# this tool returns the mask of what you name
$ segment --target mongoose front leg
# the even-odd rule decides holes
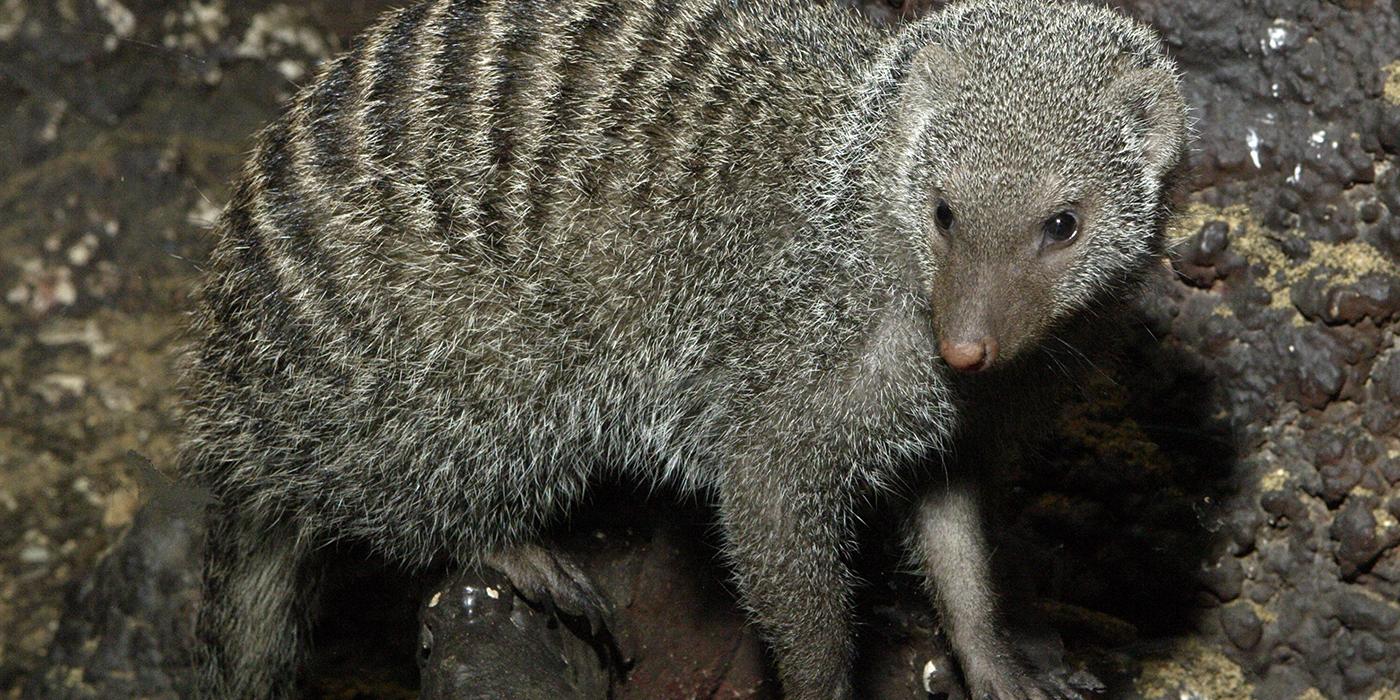
[[[1081,697],[1061,680],[1032,673],[1016,655],[998,619],[991,575],[989,548],[986,541],[976,485],[969,480],[955,477],[947,484],[933,487],[920,501],[914,524],[915,546],[953,649],[961,666],[973,700],[1055,700]]]
[[[731,471],[720,491],[720,518],[726,540],[726,553],[732,563],[744,603],[773,650],[785,697],[793,700],[851,698],[850,671],[852,652],[850,621],[851,580],[843,556],[849,548],[848,501],[843,489],[801,469],[786,469],[746,464],[744,469]]]

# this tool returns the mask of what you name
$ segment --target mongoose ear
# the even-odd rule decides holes
[[[905,77],[903,89],[904,97],[903,109],[921,112],[930,109],[939,99],[955,89],[964,72],[962,62],[945,46],[938,44],[930,44],[923,47],[911,58]]]
[[[909,60],[899,80],[898,97],[892,106],[894,110],[891,120],[893,139],[890,144],[900,152],[900,162],[908,165],[913,162],[918,146],[918,140],[931,120],[947,110],[944,106],[958,86],[964,71],[961,61],[947,48],[941,45],[930,44],[919,48]]]
[[[878,177],[887,194],[891,189],[903,196],[914,196],[922,189],[912,179],[916,170],[927,163],[930,154],[926,149],[930,128],[946,121],[939,118],[948,112],[952,94],[958,87],[963,71],[961,61],[942,45],[929,43],[915,46],[900,46],[890,62],[882,65],[880,70],[889,72],[881,76],[882,89],[870,94],[879,130],[874,145],[880,154],[877,170],[871,172],[870,177]],[[916,206],[911,200],[906,207],[892,207],[893,210],[914,212]],[[907,187],[889,188],[887,184],[893,181],[907,183]]]
[[[1119,77],[1113,89],[1114,97],[1128,109],[1133,136],[1141,144],[1147,164],[1146,175],[1156,181],[1162,180],[1184,157],[1187,141],[1187,125],[1186,108],[1177,77],[1169,70],[1154,66],[1127,71]]]

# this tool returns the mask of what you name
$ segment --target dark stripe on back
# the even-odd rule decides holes
[[[619,68],[616,64],[615,47],[610,46],[627,25],[628,13],[638,11],[628,3],[611,0],[597,5],[573,27],[565,33],[570,42],[563,50],[562,61],[556,69],[560,72],[560,83],[548,116],[547,128],[549,137],[542,149],[541,157],[550,167],[550,179],[546,184],[550,206],[556,209],[562,208],[561,199],[572,199],[571,193],[579,189],[582,183],[575,181],[581,171],[592,170],[579,162],[582,156],[600,145],[589,140],[588,129],[599,126],[597,107],[589,111],[586,106],[598,98],[607,86],[615,86]]]
[[[338,58],[315,85],[307,100],[306,123],[305,131],[310,135],[309,164],[318,169],[321,179],[328,182],[343,181],[352,175],[354,163],[349,150],[350,140],[346,119],[346,105],[352,99],[356,54],[348,54]]]
[[[528,69],[531,59],[529,53],[539,39],[538,27],[539,15],[537,8],[526,2],[507,2],[504,20],[505,30],[495,60],[499,78],[492,89],[489,140],[494,166],[491,182],[485,189],[481,200],[486,238],[489,245],[501,252],[506,252],[509,236],[525,233],[514,229],[518,222],[510,210],[516,203],[508,200],[513,178],[524,177],[524,164],[517,163],[515,131],[522,126],[517,118],[521,110],[519,95],[525,81],[536,78]],[[531,109],[532,105],[524,105],[523,109]]]
[[[258,329],[283,352],[304,350],[310,347],[297,314],[277,282],[278,278],[263,238],[251,215],[254,197],[246,180],[236,188],[234,196],[225,213],[226,235],[236,251],[236,270],[227,277],[237,282],[233,293],[247,298],[235,300],[223,300],[217,306],[238,308],[229,319],[231,328],[238,329],[230,339],[248,343],[242,351],[232,351],[227,347],[219,348],[219,354],[253,361],[270,350],[257,341]],[[264,376],[264,370],[255,370],[257,375]]]
[[[713,60],[711,70],[724,73],[723,77],[712,84],[709,90],[699,102],[703,105],[700,110],[698,120],[704,125],[702,134],[690,147],[690,156],[685,166],[687,174],[693,178],[704,178],[723,166],[722,159],[731,154],[728,147],[730,137],[743,126],[739,118],[740,109],[746,94],[744,90],[734,88],[742,83],[742,79],[736,79],[733,66],[743,63],[736,58],[738,53],[748,48],[740,46],[731,46]]]
[[[292,136],[284,119],[266,132],[256,167],[263,178],[263,187],[257,194],[263,201],[261,208],[266,224],[273,229],[264,247],[269,255],[284,256],[297,271],[295,283],[308,285],[312,303],[317,307],[298,315],[303,319],[313,318],[318,310],[362,350],[368,341],[357,320],[362,317],[347,306],[339,281],[337,261],[323,249],[320,238],[324,233],[316,221],[328,214],[314,209],[315,200],[302,187],[293,168],[291,149]],[[283,300],[288,309],[295,309],[293,294]]]
[[[564,32],[570,44],[562,49],[562,59],[557,69],[561,75],[561,82],[553,104],[549,112],[547,125],[552,136],[552,145],[557,147],[563,139],[557,138],[569,134],[581,115],[573,107],[588,95],[581,93],[587,78],[597,77],[600,49],[623,28],[624,4],[617,2],[603,2]]]
[[[550,44],[547,56],[535,65],[532,99],[536,101],[529,124],[534,131],[525,211],[522,218],[527,230],[540,234],[546,231],[549,210],[561,192],[560,174],[575,165],[564,161],[577,154],[566,154],[565,149],[579,116],[576,106],[585,96],[580,93],[583,76],[597,76],[605,67],[600,59],[597,42],[607,40],[622,24],[617,21],[624,9],[621,3],[614,1],[573,0],[569,5],[568,24],[550,32]],[[550,22],[562,21],[565,15],[561,14]]]
[[[408,150],[404,142],[411,116],[408,100],[408,82],[418,46],[422,42],[420,29],[430,4],[420,3],[400,13],[394,24],[382,37],[369,67],[370,79],[366,89],[365,133],[369,152],[378,167],[373,169],[372,184],[381,201],[381,220],[388,235],[400,235],[410,215],[403,209],[411,206],[411,202],[404,201],[403,188],[396,186],[410,178],[410,172],[422,165],[409,162]]]
[[[481,38],[484,0],[450,0],[440,20],[442,28],[442,45],[435,62],[440,70],[433,76],[429,94],[431,109],[442,123],[457,124],[453,116],[454,111],[474,99],[474,92],[480,88],[477,74],[469,68],[482,43]],[[455,181],[450,163],[433,156],[432,163],[427,169],[429,200],[438,227],[449,240],[454,240],[453,227],[469,207],[462,205],[454,193]],[[446,133],[433,130],[434,140],[447,137]],[[438,149],[442,144],[434,143],[429,148]],[[464,128],[477,128],[475,124]]]
[[[612,144],[619,140],[624,131],[635,126],[635,105],[637,97],[636,91],[643,82],[643,78],[656,68],[657,60],[666,50],[666,33],[680,13],[678,9],[683,0],[660,0],[648,10],[649,24],[638,34],[641,40],[627,67],[619,71],[610,97],[603,111],[604,130],[602,139],[605,144]],[[601,184],[600,179],[608,168],[592,168],[584,172],[582,180],[585,191],[592,196],[597,196]],[[613,153],[613,169],[622,166],[629,153]]]
[[[714,1],[709,13],[692,29],[686,32],[688,37],[680,55],[667,66],[674,66],[669,79],[661,89],[662,99],[648,143],[651,162],[662,172],[670,176],[681,174],[680,168],[669,160],[677,155],[670,152],[679,141],[697,138],[707,125],[699,121],[702,102],[694,93],[697,79],[701,77],[712,78],[712,64],[718,53],[720,28],[732,20],[733,12],[725,0]],[[683,101],[666,97],[686,95]]]

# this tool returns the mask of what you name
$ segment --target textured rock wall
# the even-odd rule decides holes
[[[1201,523],[1211,534],[1211,545],[1198,565],[1204,594],[1197,636],[1225,651],[1260,697],[1296,697],[1310,687],[1328,697],[1367,697],[1400,680],[1400,552],[1393,547],[1400,539],[1400,391],[1400,181],[1400,6],[1392,2],[1265,2],[1126,3],[1127,9],[1159,27],[1181,62],[1200,130],[1191,190],[1177,230],[1182,239],[1173,267],[1178,279],[1149,310],[1150,325],[1168,348],[1177,348],[1213,378],[1212,411],[1229,425],[1234,452],[1224,494],[1202,507]],[[1183,648],[1187,663],[1200,652]]]
[[[175,402],[171,387],[171,350],[178,341],[186,293],[208,246],[207,233],[257,128],[267,121],[305,73],[389,3],[349,2],[290,3],[165,0],[0,0],[0,697],[16,697],[55,641],[65,588],[91,574],[102,551],[131,526],[142,489],[126,453],[136,450],[164,468],[171,463]],[[132,668],[148,621],[136,618],[128,625],[107,625],[101,668],[121,674]],[[110,600],[125,599],[125,615],[140,611],[140,595],[112,591]],[[103,566],[121,582],[120,567]],[[109,687],[108,698],[126,694]],[[93,670],[89,680],[110,675]]]
[[[1118,362],[1101,360],[1062,419],[1063,437],[1043,446],[1008,475],[1001,552],[1022,599],[1062,633],[1072,662],[1109,681],[1112,697],[1396,698],[1400,667],[1400,315],[1400,3],[1384,0],[1124,0],[1117,5],[1157,26],[1181,63],[1199,132],[1172,262],[1117,343]],[[178,696],[196,532],[168,508],[132,521],[142,490],[130,450],[168,465],[173,437],[169,361],[186,292],[208,243],[205,234],[254,131],[319,60],[339,49],[386,3],[180,0],[0,0],[0,329],[0,694],[14,698],[28,680],[34,697]],[[881,576],[867,597],[864,676],[882,693],[911,692],[924,684],[956,694],[931,621],[905,578]],[[379,586],[394,644],[377,651],[354,646],[365,630],[327,624],[329,653],[317,659],[326,695],[347,694],[361,681],[376,695],[412,694],[417,599],[454,578]],[[617,589],[645,615],[683,632],[706,620],[705,643],[681,636],[695,670],[709,663],[708,688],[762,690],[761,661],[730,612],[708,614],[716,600],[675,586],[669,604],[635,594],[666,577],[656,572]],[[604,579],[619,560],[642,572],[668,570],[654,561],[694,560],[680,537],[665,520],[627,524],[643,534],[591,553]],[[604,661],[644,676],[645,629],[617,640],[631,659]],[[912,0],[907,6],[870,5],[872,13],[888,21],[929,10]],[[359,680],[347,674],[370,655],[382,670]],[[425,606],[423,619],[458,629]],[[59,627],[64,587],[71,587],[67,616]]]

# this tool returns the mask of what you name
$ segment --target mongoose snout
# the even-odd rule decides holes
[[[996,358],[997,340],[989,336],[976,340],[941,340],[939,346],[940,354],[950,367],[961,372],[978,372],[990,366]]]

